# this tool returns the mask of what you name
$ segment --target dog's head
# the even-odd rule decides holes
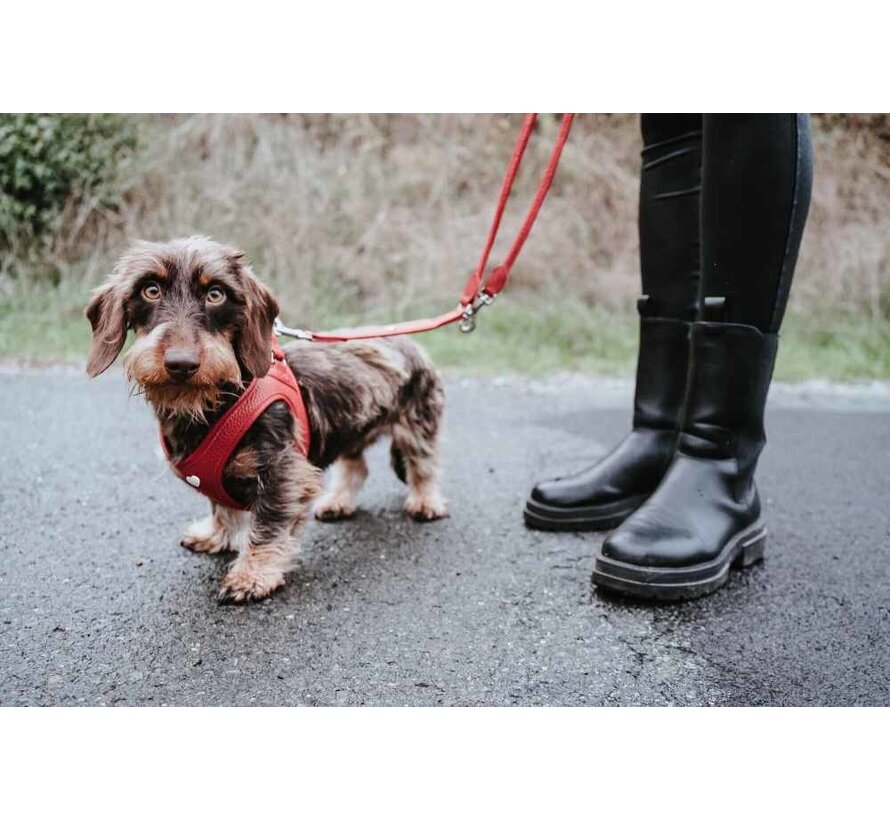
[[[127,374],[160,412],[200,414],[218,401],[223,384],[241,384],[244,378],[264,376],[271,364],[271,333],[278,306],[271,294],[256,278],[240,252],[200,236],[163,243],[138,243],[123,256],[106,282],[95,291],[85,314],[92,325],[92,344],[86,371],[92,378],[107,369],[121,352],[129,328],[135,332],[135,341],[123,360]]]

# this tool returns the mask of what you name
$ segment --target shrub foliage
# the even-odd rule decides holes
[[[52,231],[66,206],[77,205],[90,199],[105,205],[113,204],[114,196],[111,186],[119,164],[136,146],[136,134],[132,121],[117,115],[51,114],[28,113],[24,114],[0,114],[0,249],[26,244]]]

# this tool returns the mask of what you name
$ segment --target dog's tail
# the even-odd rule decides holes
[[[406,464],[404,455],[401,449],[393,442],[390,451],[390,456],[391,466],[398,479],[403,483],[407,483],[406,476]]]

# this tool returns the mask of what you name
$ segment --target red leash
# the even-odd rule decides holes
[[[490,304],[505,286],[513,266],[530,232],[553,181],[564,146],[569,136],[574,114],[563,114],[556,140],[547,166],[519,232],[502,264],[493,269],[484,285],[483,280],[489,259],[512,188],[538,116],[534,113],[526,115],[504,178],[500,195],[487,240],[477,267],[464,286],[458,306],[451,311],[432,318],[414,320],[379,326],[369,326],[348,330],[322,333],[288,328],[276,320],[275,329],[276,333],[316,342],[338,342],[421,333],[460,321],[462,331],[469,332],[475,328],[476,316],[481,307]]]

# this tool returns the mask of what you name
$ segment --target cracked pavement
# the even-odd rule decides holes
[[[140,399],[129,399],[119,370],[92,383],[69,369],[5,369],[0,372],[0,703],[58,705],[697,705],[720,704],[821,705],[890,705],[890,403],[886,389],[775,388],[767,417],[769,438],[759,476],[770,532],[765,563],[733,576],[728,586],[709,598],[677,605],[649,606],[598,595],[589,586],[590,561],[602,535],[532,533],[522,526],[520,507],[534,480],[582,466],[620,439],[629,421],[630,387],[624,382],[570,376],[546,380],[449,378],[443,485],[453,513],[447,520],[421,526],[401,516],[403,489],[388,469],[385,448],[375,446],[358,517],[343,524],[310,523],[303,539],[302,558],[287,587],[266,603],[243,607],[218,607],[214,594],[227,559],[193,555],[177,545],[184,523],[203,513],[204,501],[172,477],[159,457],[153,418]]]

